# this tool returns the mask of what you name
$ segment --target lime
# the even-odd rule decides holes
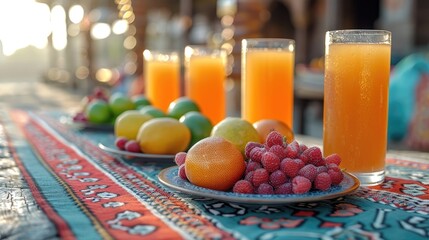
[[[163,111],[158,108],[155,107],[151,105],[150,105],[140,108],[139,110],[141,113],[148,114],[156,118],[162,117],[166,117],[166,115]]]
[[[110,122],[113,117],[111,110],[107,102],[101,100],[95,99],[97,100],[92,100],[88,105],[85,110],[85,114],[89,122],[98,124],[102,123],[106,123]]]
[[[191,111],[182,116],[179,120],[179,121],[183,123],[190,129],[191,133],[191,141],[189,144],[188,149],[194,145],[194,144],[202,139],[210,136],[213,126],[209,119],[206,116],[199,112],[193,111]]]
[[[141,125],[145,122],[153,118],[151,115],[142,113],[140,111],[136,110],[127,110],[119,115],[115,120],[114,131],[116,137],[124,137],[129,140],[135,140],[137,137],[138,132]]]
[[[131,99],[127,96],[121,93],[117,92],[117,93],[112,94],[109,99],[109,105],[114,115],[117,116],[119,115],[123,112],[127,110],[132,110],[136,108],[135,105]]]
[[[140,95],[136,95],[131,98],[132,101],[135,105],[137,110],[145,106],[151,105],[151,103],[150,101],[145,95],[141,94]]]
[[[196,102],[195,102],[189,98],[185,97],[182,97],[178,98],[172,102],[170,104],[167,111],[168,116],[178,119],[180,119],[180,117],[184,115],[188,112],[195,111],[200,112],[200,109]]]
[[[244,154],[245,145],[249,142],[260,142],[260,137],[257,131],[251,123],[241,118],[235,117],[228,117],[223,120],[214,126],[211,133],[211,136],[215,136],[224,138],[232,143]]]

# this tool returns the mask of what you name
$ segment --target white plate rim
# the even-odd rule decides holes
[[[155,160],[175,161],[174,160],[175,155],[152,154],[139,153],[135,153],[121,150],[112,148],[105,145],[99,142],[98,147],[101,149],[105,151],[122,157],[135,158],[151,160],[157,159]]]

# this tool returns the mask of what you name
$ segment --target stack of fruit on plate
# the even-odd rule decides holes
[[[184,180],[188,181],[197,186],[220,191],[232,191],[236,193],[255,194],[305,194],[313,190],[324,191],[340,184],[345,176],[339,166],[341,159],[336,153],[323,158],[320,147],[309,147],[294,140],[288,143],[283,135],[276,131],[271,131],[263,143],[250,141],[246,144],[243,155],[233,143],[221,137],[208,137],[195,144],[187,153],[182,152],[175,155],[175,161],[178,166],[178,176]]]
[[[193,101],[186,97],[180,97],[170,103],[167,111],[165,112],[149,104],[149,105],[142,107],[138,110],[128,110],[119,115],[116,119],[114,126],[115,139],[115,146],[121,150],[137,153],[173,155],[179,152],[187,150],[198,141],[210,135],[213,126],[209,119],[201,113],[198,105]]]
[[[110,95],[102,88],[96,87],[90,95],[84,97],[81,102],[81,110],[74,114],[73,119],[74,122],[81,123],[100,124],[113,124],[118,116],[122,113],[128,110],[133,110],[141,108],[145,106],[150,105],[150,103],[144,95],[138,95],[131,97],[119,92],[114,93]]]

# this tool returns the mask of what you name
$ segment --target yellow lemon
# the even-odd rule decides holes
[[[157,154],[175,154],[182,151],[186,150],[187,147],[191,139],[191,135],[190,131],[186,125],[178,121],[180,120],[167,117],[161,117],[152,119],[144,123],[140,128],[138,133],[137,140],[139,142],[141,149],[144,153]]]
[[[244,154],[244,150],[247,143],[251,141],[256,142],[260,142],[260,137],[258,133],[251,123],[243,119],[236,117],[228,117],[223,120],[214,126],[211,133],[211,136],[215,136],[224,138],[232,143]]]
[[[151,115],[142,113],[140,111],[136,110],[128,110],[122,113],[116,118],[114,126],[114,132],[116,137],[124,137],[130,140],[135,140],[137,137],[137,135],[141,125],[147,121],[153,118]]]

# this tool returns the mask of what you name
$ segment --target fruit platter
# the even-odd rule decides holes
[[[161,170],[159,177],[160,182],[173,189],[184,193],[215,198],[232,202],[277,204],[300,201],[313,201],[338,197],[351,193],[359,187],[359,179],[340,168],[341,158],[336,153],[325,157],[318,146],[308,146],[296,140],[293,132],[285,123],[272,119],[263,119],[253,123],[238,117],[227,117],[215,124],[201,112],[199,106],[191,98],[179,97],[170,103],[168,109],[164,111],[151,105],[149,100],[137,109],[133,108],[120,112],[113,121],[114,135],[114,143],[112,147],[99,143],[99,148],[125,160],[135,160],[178,165]]]
[[[119,92],[117,92],[110,94],[101,87],[96,87],[90,94],[82,98],[79,110],[71,116],[62,118],[61,122],[78,129],[96,130],[113,131],[115,121],[118,116],[124,112],[130,110],[136,110],[141,108],[150,104],[149,100],[143,95],[138,95],[131,97]]]
[[[316,146],[308,146],[295,140],[288,143],[285,136],[274,130],[269,133],[264,142],[250,141],[246,143],[243,153],[233,144],[223,138],[211,136],[200,141],[186,152],[182,152],[175,155],[175,162],[177,166],[167,168],[161,171],[158,177],[160,182],[171,188],[180,192],[197,196],[203,196],[226,201],[250,204],[282,204],[286,203],[316,201],[334,198],[349,194],[356,190],[360,184],[356,177],[340,168],[341,159],[339,155],[335,154],[324,157],[320,148]]]

